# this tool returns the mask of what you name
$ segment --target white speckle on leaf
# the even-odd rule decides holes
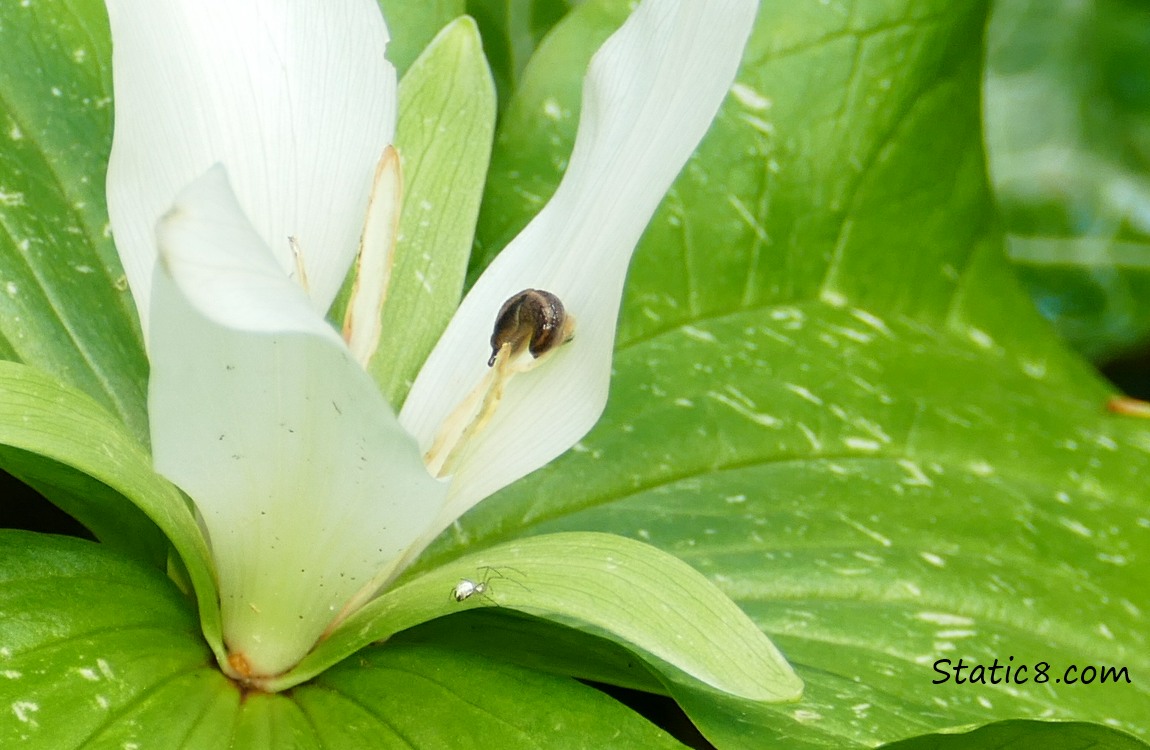
[[[952,627],[969,627],[974,626],[975,622],[972,618],[956,614],[928,611],[921,611],[915,614],[916,619],[933,624]]]
[[[975,475],[981,477],[988,477],[994,474],[995,470],[990,464],[983,460],[978,460],[968,463],[967,468]]]
[[[801,398],[815,405],[820,406],[824,405],[824,401],[808,389],[800,385],[792,383],[784,383],[785,388]]]
[[[725,502],[732,504],[738,504],[746,502],[747,498],[745,494],[739,494],[737,495],[732,495],[725,497]]]
[[[773,137],[776,131],[773,124],[749,113],[744,113],[740,115],[740,119],[748,124],[754,129],[768,137]]]
[[[434,294],[433,288],[422,271],[415,271],[415,277],[419,282],[425,293],[430,295]]]
[[[705,395],[729,407],[742,416],[761,426],[771,428],[779,428],[782,424],[781,420],[769,414],[753,411],[753,404],[749,406],[721,393],[710,391]],[[733,387],[727,389],[733,391]]]
[[[1093,536],[1094,532],[1079,521],[1061,515],[1058,520],[1059,524],[1073,533],[1084,538],[1089,538]]]
[[[17,701],[10,705],[13,713],[20,722],[30,725],[34,727],[39,725],[32,716],[39,710],[39,704],[28,701]]]
[[[745,107],[752,110],[761,111],[769,109],[772,104],[771,100],[752,88],[744,84],[735,82],[731,87],[730,91],[737,101]]]
[[[977,702],[985,709],[993,709],[993,704],[989,699],[983,695],[978,695],[976,698]]]
[[[96,670],[89,667],[81,667],[76,669],[76,672],[83,678],[90,681],[100,681],[100,676]]]
[[[1046,377],[1047,371],[1047,366],[1045,361],[1024,361],[1022,364],[1023,370],[1027,375],[1034,379],[1042,379]]]
[[[15,207],[25,205],[25,195],[21,192],[8,192],[0,188],[0,204],[7,207]]]
[[[976,636],[979,631],[972,629],[948,629],[935,632],[935,638],[946,639],[967,638]]]
[[[765,226],[758,220],[750,209],[736,195],[730,194],[727,198],[728,202],[736,211],[761,242],[769,242],[769,238]]]
[[[562,107],[556,99],[549,97],[543,103],[543,112],[546,117],[555,121],[562,119],[563,115]]]
[[[792,714],[795,720],[804,723],[810,723],[822,720],[824,717],[818,712],[807,709],[797,709]]]
[[[23,673],[17,670],[4,670],[0,671],[0,675],[10,680],[15,680],[21,678],[23,675]]]
[[[946,560],[942,557],[934,553],[926,551],[920,551],[919,556],[928,563],[936,567],[943,568],[946,564]]]
[[[866,536],[870,538],[884,547],[892,547],[892,542],[889,538],[877,531],[869,528],[841,513],[838,517],[845,523]]]
[[[933,481],[929,478],[918,464],[908,459],[901,459],[896,463],[908,473],[908,477],[903,480],[903,484],[910,486],[918,486],[929,487],[933,486]]]
[[[684,334],[693,339],[708,343],[717,343],[717,339],[711,332],[689,325],[685,325],[681,329]]]
[[[1105,623],[1099,623],[1096,629],[1099,635],[1111,641],[1115,640],[1115,637],[1113,633]]]
[[[843,442],[845,446],[853,450],[868,452],[875,452],[881,449],[881,444],[877,441],[867,438],[854,436],[845,438]]]
[[[985,349],[991,349],[994,345],[994,341],[987,333],[979,329],[971,328],[968,333],[968,338],[978,346]]]
[[[768,316],[773,320],[793,324],[784,326],[789,329],[800,328],[805,320],[805,315],[802,310],[794,307],[783,306],[772,309]]]
[[[5,284],[5,290],[9,296],[14,297],[19,293],[19,286],[14,282],[10,281]]]
[[[854,308],[851,312],[852,317],[869,326],[881,334],[889,338],[893,338],[893,334],[882,319],[862,309]]]
[[[796,425],[810,443],[811,447],[814,452],[820,452],[822,449],[822,442],[814,431],[804,423],[799,423]]]
[[[868,344],[874,339],[873,335],[849,327],[843,326],[832,325],[831,328],[834,332],[846,338],[861,344]]]
[[[833,290],[823,289],[820,294],[820,299],[825,303],[836,308],[842,308],[846,306],[848,301],[846,297],[840,293]]]
[[[1106,435],[1100,434],[1095,436],[1095,443],[1099,446],[1107,450],[1112,451],[1118,450],[1118,445],[1113,439]]]

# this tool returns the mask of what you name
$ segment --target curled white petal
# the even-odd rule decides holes
[[[625,274],[633,250],[663,195],[700,141],[732,83],[758,7],[754,0],[646,0],[594,56],[585,81],[581,118],[570,165],[551,201],[491,265],[472,289],[420,373],[401,412],[401,421],[427,451],[443,421],[484,375],[490,353],[488,341],[497,312],[505,299],[526,288],[544,289],[557,295],[576,320],[574,341],[554,353],[551,360],[510,380],[498,410],[458,465],[441,528],[484,497],[551,460],[574,444],[598,419],[606,402],[616,322]]]
[[[218,570],[226,645],[249,675],[274,675],[297,663],[352,598],[382,573],[391,569],[440,510],[446,487],[428,477],[414,441],[400,426],[373,382],[353,359],[339,337],[311,307],[306,295],[286,274],[245,217],[218,166],[184,190],[157,230],[162,257],[154,280],[150,334],[150,417],[155,466],[193,498],[206,526]]]
[[[395,71],[384,57],[388,35],[375,0],[244,0],[106,0],[112,29],[115,127],[107,180],[109,212],[117,245],[145,330],[155,254],[154,228],[181,188],[216,163],[224,163],[245,214],[286,271],[295,270],[288,237],[294,237],[302,251],[315,309],[326,312],[355,253],[375,164],[395,130]]]

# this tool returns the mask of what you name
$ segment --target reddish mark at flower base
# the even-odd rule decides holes
[[[1150,402],[1126,396],[1114,396],[1107,403],[1107,408],[1110,412],[1121,415],[1146,419],[1150,419]]]
[[[228,656],[228,664],[232,671],[235,678],[245,682],[251,677],[252,672],[251,667],[245,655],[237,652],[231,652]]]
[[[227,660],[227,667],[224,671],[228,677],[240,692],[241,702],[246,701],[252,694],[266,692],[259,683],[259,678],[253,678],[252,674],[253,670],[246,656],[240,652],[229,652]]]

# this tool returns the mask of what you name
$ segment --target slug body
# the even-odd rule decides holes
[[[493,351],[487,365],[493,367],[503,346],[509,346],[511,357],[521,353],[525,347],[535,359],[569,341],[573,334],[573,319],[567,314],[563,305],[557,296],[544,290],[526,289],[514,295],[505,302],[498,313],[490,342]]]

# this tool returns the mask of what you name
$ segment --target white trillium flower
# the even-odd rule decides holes
[[[114,46],[115,134],[106,187],[112,227],[148,343],[150,430],[155,466],[192,498],[209,539],[218,578],[229,674],[246,678],[278,675],[296,664],[337,621],[400,572],[435,536],[476,503],[567,450],[593,426],[606,402],[616,321],[629,257],[662,197],[704,134],[733,80],[757,9],[756,0],[645,0],[596,54],[586,76],[577,143],[555,196],[492,264],[471,290],[423,367],[397,418],[353,352],[324,318],[357,252],[377,166],[395,131],[395,69],[384,59],[388,33],[375,0],[107,0]],[[574,339],[539,358],[506,347],[490,368],[492,328],[505,301],[527,288],[553,293],[577,322]]]

